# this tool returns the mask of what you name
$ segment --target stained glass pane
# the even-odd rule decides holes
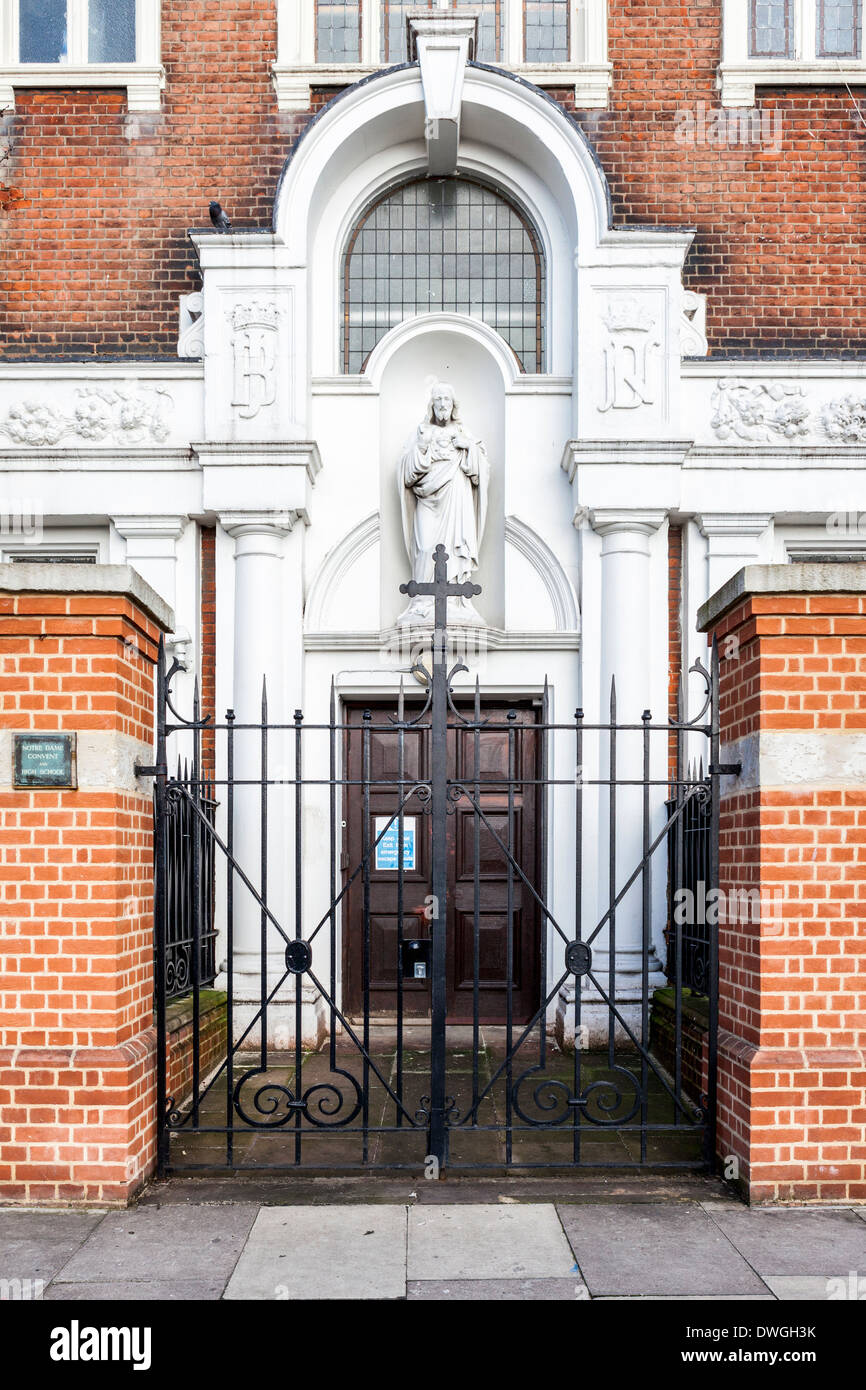
[[[779,57],[792,58],[794,54],[793,5],[792,0],[750,0],[749,53],[751,57]]]
[[[438,179],[404,185],[366,213],[350,242],[346,261],[344,319],[344,371],[360,373],[370,353],[389,329],[407,318],[427,312],[450,311],[480,318],[498,331],[512,347],[526,372],[543,371],[543,265],[536,237],[521,212],[494,191],[464,179]]]
[[[861,51],[862,17],[860,0],[843,0],[842,4],[834,0],[818,0],[816,40],[816,52],[818,57],[860,57]]]
[[[19,61],[26,63],[46,63],[67,61],[67,31],[66,0],[19,0]]]
[[[360,61],[360,0],[316,0],[316,53],[318,63],[344,63]]]
[[[135,36],[135,0],[88,0],[88,60],[95,63],[134,62],[136,57]]]
[[[569,0],[525,0],[524,14],[525,36],[525,61],[530,63],[567,62],[569,57]]]

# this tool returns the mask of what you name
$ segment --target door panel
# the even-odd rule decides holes
[[[509,863],[503,847],[508,845],[530,884],[540,883],[540,798],[538,788],[540,741],[532,705],[484,704],[481,718],[498,727],[475,730],[448,728],[448,779],[467,790],[456,802],[448,823],[447,976],[449,1023],[473,1020],[477,923],[478,994],[480,1022],[504,1023],[507,1011],[509,943]],[[371,1014],[394,1016],[398,1005],[399,885],[395,820],[387,842],[374,849],[378,817],[391,818],[399,806],[400,737],[388,721],[393,707],[376,706],[364,732],[363,709],[349,705],[345,712],[344,774],[347,782],[344,869],[346,883],[369,852],[368,882],[358,871],[346,892],[343,932],[343,955],[346,1007],[354,1017],[364,1014],[365,995]],[[514,868],[511,872],[511,970],[513,1019],[517,1023],[531,1018],[539,1003],[539,938],[541,915],[533,895]],[[415,792],[406,800],[402,916],[404,939],[430,937],[431,827],[422,796]],[[429,730],[407,730],[403,737],[403,789],[428,780],[430,773]],[[430,1006],[430,980],[402,980],[403,1008],[407,1016],[427,1016]],[[408,868],[406,854],[410,830],[414,831],[414,866]],[[364,902],[369,901],[368,957],[365,949]],[[470,803],[478,784],[478,816]],[[475,849],[478,840],[477,911]]]

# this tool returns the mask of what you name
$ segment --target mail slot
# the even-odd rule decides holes
[[[427,939],[409,939],[402,942],[402,975],[404,979],[427,980],[430,976],[431,941]]]

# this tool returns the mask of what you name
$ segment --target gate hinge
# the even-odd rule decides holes
[[[738,762],[734,763],[710,764],[708,771],[711,776],[717,775],[722,776],[728,775],[735,776],[739,776],[742,770],[742,763]]]
[[[141,764],[137,759],[134,764],[134,772],[136,777],[153,776],[157,776],[161,770],[156,766],[150,766]]]

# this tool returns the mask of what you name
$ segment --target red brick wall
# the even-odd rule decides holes
[[[758,786],[722,800],[720,851],[722,889],[758,888],[762,895],[762,921],[720,923],[720,1012],[719,1153],[739,1157],[742,1175],[753,1199],[802,1198],[866,1198],[866,855],[866,787],[813,785],[794,786]],[[761,595],[749,596],[720,622],[722,732],[726,742],[758,731],[860,733],[866,726],[866,598],[861,595]]]
[[[154,1159],[152,879],[152,815],[149,783],[140,792],[83,785],[81,790],[33,791],[5,790],[0,793],[0,829],[4,850],[0,880],[3,928],[0,946],[0,1200],[124,1199],[143,1179]],[[124,595],[6,594],[0,594],[0,687],[6,728],[125,734],[149,746],[153,727],[153,672],[160,630],[138,605]]]
[[[123,92],[18,90],[9,129],[11,148],[0,172],[0,231],[4,244],[5,301],[0,313],[5,357],[111,354],[173,357],[177,330],[177,295],[197,286],[195,256],[185,234],[190,226],[206,224],[209,198],[219,197],[236,224],[268,227],[280,168],[310,116],[278,113],[268,70],[276,52],[276,3],[240,0],[162,0],[162,41],[167,80],[162,112],[127,121]],[[609,178],[615,224],[676,224],[698,229],[685,276],[690,288],[708,292],[710,345],[716,353],[850,355],[866,351],[866,324],[859,310],[864,261],[863,115],[864,89],[770,89],[759,94],[759,108],[782,119],[782,148],[677,143],[677,112],[716,107],[715,74],[721,51],[721,0],[641,5],[613,0],[609,7],[614,84],[610,110],[574,112]],[[334,93],[315,92],[314,110]]]
[[[191,1100],[193,1077],[193,1045],[194,1033],[190,1005],[186,1015],[179,1023],[172,1019],[170,1005],[166,1042],[166,1093],[170,1107],[177,1107]],[[203,994],[199,1033],[199,1064],[200,1086],[204,1084],[212,1071],[225,1060],[227,1048],[227,1014],[224,994],[209,1004],[207,991]]]

